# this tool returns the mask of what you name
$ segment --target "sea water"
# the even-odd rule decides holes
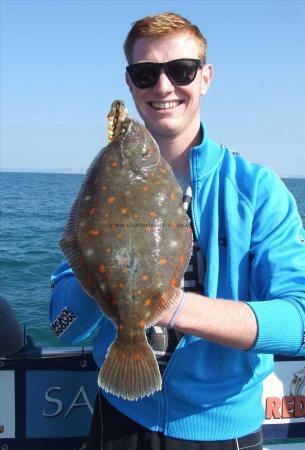
[[[12,306],[20,323],[24,326],[27,335],[31,335],[37,345],[44,346],[62,346],[58,338],[52,335],[48,321],[48,313],[51,293],[50,282],[50,275],[58,265],[62,258],[59,246],[59,242],[69,210],[77,194],[84,176],[80,174],[38,173],[1,173],[0,178],[0,225],[1,229],[0,238],[0,295],[7,299]],[[296,199],[300,214],[305,225],[305,179],[283,179],[285,183]]]

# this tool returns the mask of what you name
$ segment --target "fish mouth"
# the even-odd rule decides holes
[[[107,117],[108,119],[108,141],[110,142],[119,137],[121,130],[121,126],[124,121],[129,117],[128,112],[123,101],[121,100],[116,100],[112,102],[110,111]]]
[[[184,102],[181,100],[173,100],[171,101],[152,101],[148,102],[149,106],[153,108],[155,110],[168,110],[173,109],[181,105]]]

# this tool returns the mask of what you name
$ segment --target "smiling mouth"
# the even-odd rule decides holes
[[[149,104],[153,109],[158,110],[164,110],[173,109],[182,104],[182,101],[180,100],[175,100],[177,101],[159,102],[152,102],[154,101],[149,102]]]

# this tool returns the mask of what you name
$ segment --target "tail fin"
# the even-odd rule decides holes
[[[162,381],[155,355],[146,340],[142,344],[137,343],[132,349],[124,347],[118,339],[110,347],[103,366],[100,370],[98,380],[98,385],[106,391],[128,400],[136,400],[142,397],[151,395],[156,391],[162,390]]]

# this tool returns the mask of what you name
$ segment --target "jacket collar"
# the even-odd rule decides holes
[[[202,179],[215,169],[220,163],[224,154],[224,147],[216,143],[208,138],[207,132],[205,124],[201,121],[201,133],[202,139],[198,146],[193,147],[190,152],[189,156],[190,160],[191,174],[193,179]]]

